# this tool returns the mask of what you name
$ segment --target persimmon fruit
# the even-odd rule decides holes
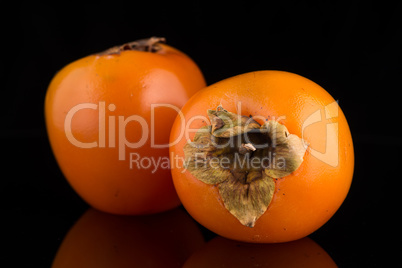
[[[282,71],[257,71],[231,77],[209,86],[198,92],[183,106],[182,111],[173,124],[170,140],[171,144],[170,151],[173,181],[181,202],[193,218],[210,230],[226,238],[247,242],[270,243],[291,241],[307,236],[322,226],[334,215],[345,199],[350,188],[354,169],[354,154],[352,138],[348,124],[344,115],[338,104],[330,94],[315,82],[296,74]]]
[[[48,135],[54,155],[65,177],[75,191],[90,205],[102,211],[119,214],[142,214],[158,212],[177,207],[180,203],[173,185],[169,168],[168,151],[169,134],[173,121],[181,107],[194,93],[206,85],[203,75],[194,61],[184,53],[164,43],[164,39],[154,37],[125,44],[77,60],[67,65],[54,76],[48,88],[45,100],[45,116]]]

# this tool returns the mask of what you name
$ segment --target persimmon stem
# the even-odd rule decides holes
[[[256,148],[252,145],[254,144],[248,143],[244,144],[244,142],[239,149],[239,153],[244,154],[245,154],[250,151],[256,151]]]
[[[215,110],[208,110],[207,113],[210,119],[211,125],[202,127],[196,134],[193,141],[186,144],[184,150],[186,168],[191,174],[204,183],[217,186],[226,209],[240,221],[244,226],[253,227],[258,218],[266,211],[275,191],[275,179],[287,176],[299,168],[306,150],[302,139],[290,133],[285,126],[274,120],[267,120],[263,126],[251,118],[230,112],[220,106]]]
[[[119,54],[123,51],[131,50],[134,51],[141,51],[154,53],[158,51],[162,48],[159,44],[161,43],[165,43],[166,39],[163,37],[149,37],[151,38],[142,39],[127,43],[126,43],[122,45],[113,47],[103,52],[97,54],[100,55],[106,55]]]

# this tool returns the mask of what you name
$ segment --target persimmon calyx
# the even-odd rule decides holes
[[[152,52],[156,52],[162,49],[162,47],[158,44],[163,43],[167,42],[165,41],[167,40],[163,37],[149,37],[151,38],[142,39],[127,43],[123,44],[124,45],[117,46],[110,48],[103,52],[97,54],[100,55],[106,55],[119,54],[123,51],[130,50],[139,51]]]
[[[269,120],[262,126],[252,118],[228,112],[220,106],[215,110],[207,110],[211,124],[203,127],[198,130],[192,142],[188,142],[184,147],[185,167],[195,178],[207,184],[218,186],[218,190],[225,208],[245,226],[253,227],[260,216],[265,213],[273,197],[275,189],[275,179],[287,176],[299,168],[302,163],[306,148],[304,141],[296,135],[290,134],[285,126],[274,120]]]

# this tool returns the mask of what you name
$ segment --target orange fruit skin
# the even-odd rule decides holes
[[[318,229],[330,219],[342,204],[347,195],[352,181],[354,165],[354,154],[352,138],[345,116],[329,93],[313,81],[296,74],[280,71],[256,71],[232,77],[211,85],[200,91],[190,99],[182,109],[183,120],[178,116],[172,128],[170,141],[176,144],[170,148],[171,152],[172,174],[175,187],[183,205],[198,222],[210,230],[226,238],[249,242],[270,243],[292,241],[306,236]],[[195,130],[208,124],[207,109],[215,109],[219,105],[230,112],[237,112],[247,116],[253,116],[261,125],[267,119],[277,119],[288,128],[289,132],[303,138],[309,145],[301,165],[297,170],[288,176],[275,180],[275,190],[273,198],[267,210],[257,221],[253,228],[243,226],[224,206],[216,186],[203,183],[190,174],[177,159],[184,159],[183,147],[188,139],[192,140],[195,133],[190,131],[188,137],[181,135],[183,128]],[[329,152],[331,156],[322,156],[317,153]],[[203,118],[189,122],[195,115]],[[311,120],[320,115],[322,120]],[[241,113],[239,109],[238,102],[241,102]],[[182,125],[182,121],[188,125]]]
[[[205,80],[197,65],[188,56],[176,49],[161,43],[162,49],[155,53],[129,50],[117,54],[105,55],[90,55],[69,64],[56,74],[49,85],[45,100],[45,116],[48,135],[54,155],[65,177],[73,188],[87,203],[95,208],[106,212],[120,214],[143,214],[159,212],[176,207],[180,204],[172,182],[170,171],[166,164],[163,169],[153,164],[168,158],[168,148],[153,148],[151,134],[156,145],[168,144],[171,125],[178,112],[173,109],[160,107],[154,108],[154,117],[150,111],[153,104],[170,104],[180,109],[195,92],[205,86]],[[130,148],[126,143],[137,144],[139,148]],[[132,116],[143,119],[143,121],[129,120]],[[152,118],[154,122],[154,136],[151,132]],[[130,154],[135,154],[133,159],[138,161],[131,163]],[[147,158],[147,162],[139,162],[142,158]],[[82,148],[81,143],[91,148]],[[80,107],[76,105],[93,105]],[[70,137],[66,134],[71,130]],[[143,141],[143,146],[138,145]]]
[[[52,264],[52,268],[85,267],[96,267],[100,268],[107,267],[181,267],[187,258],[194,252],[200,249],[205,243],[201,232],[196,223],[183,210],[178,208],[165,212],[152,215],[133,216],[115,215],[98,211],[90,208],[72,227],[64,238],[55,256]]]
[[[222,267],[240,268],[247,267],[265,267],[276,268],[288,267],[311,268],[315,267],[319,268],[324,267],[328,268],[333,267],[338,267],[334,261],[326,251],[311,239],[307,237],[298,240],[285,243],[267,244],[256,244],[240,242],[223,238],[218,236],[210,241],[199,250],[193,253],[184,264],[183,268]]]

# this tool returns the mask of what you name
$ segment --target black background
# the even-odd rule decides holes
[[[398,126],[400,121],[401,77],[401,2],[396,1],[389,4],[363,1],[350,1],[346,3],[327,1],[251,1],[231,2],[225,5],[209,4],[205,1],[185,2],[181,5],[169,3],[136,3],[129,5],[120,2],[104,4],[41,4],[36,2],[21,2],[2,9],[1,27],[2,45],[0,63],[1,107],[1,167],[2,241],[7,250],[1,252],[1,261],[17,267],[49,267],[65,234],[88,207],[75,193],[64,179],[53,156],[47,139],[43,111],[44,99],[47,87],[54,74],[65,65],[77,59],[119,44],[152,36],[164,36],[169,44],[190,55],[203,71],[208,84],[245,72],[270,69],[294,72],[311,79],[326,89],[339,103],[349,122],[355,146],[356,162],[354,178],[350,193],[342,206],[332,219],[310,237],[324,248],[340,267],[364,267],[383,266],[384,262],[397,256],[391,250],[400,247],[398,217],[401,203],[398,199],[400,151],[402,147],[401,136]],[[207,240],[215,235],[202,228]]]

